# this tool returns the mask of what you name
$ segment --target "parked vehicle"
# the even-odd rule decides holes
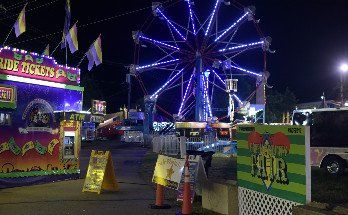
[[[325,108],[321,109],[314,109],[296,110],[293,112],[292,123],[294,125],[305,125],[310,126],[311,165],[323,168],[330,174],[339,175],[343,173],[346,167],[348,169],[348,108]]]

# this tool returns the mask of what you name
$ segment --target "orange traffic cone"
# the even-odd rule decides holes
[[[189,165],[188,158],[188,156],[186,159],[184,177],[184,183],[183,194],[183,198],[182,211],[177,214],[184,215],[191,215],[192,213],[191,193],[190,178]]]
[[[167,204],[163,204],[164,200],[164,187],[162,185],[158,184],[157,183],[156,196],[156,200],[155,204],[150,204],[150,208],[153,209],[167,209],[171,208],[171,206]]]

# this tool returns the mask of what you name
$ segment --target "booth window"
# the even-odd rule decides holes
[[[11,114],[7,113],[0,113],[0,126],[11,126],[12,124],[12,119]]]

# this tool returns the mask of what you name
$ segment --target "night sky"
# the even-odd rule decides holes
[[[287,87],[293,90],[298,99],[302,102],[318,100],[324,91],[328,99],[335,99],[338,95],[337,87],[339,83],[338,64],[348,58],[348,1],[344,0],[238,0],[245,6],[252,5],[256,6],[256,18],[262,20],[259,24],[264,35],[273,37],[271,49],[276,50],[276,54],[267,54],[267,68],[271,75],[268,83],[281,92]],[[93,98],[108,101],[108,112],[114,112],[119,107],[127,102],[127,86],[125,82],[125,75],[128,71],[124,68],[133,62],[134,44],[131,35],[133,31],[139,29],[151,12],[151,1],[140,0],[114,1],[107,0],[89,1],[82,1],[72,0],[72,24],[78,20],[78,31],[79,51],[73,55],[69,54],[68,61],[69,66],[76,66],[92,42],[102,33],[103,64],[89,72],[87,70],[87,60],[84,60],[80,67],[82,71],[82,85],[86,87],[85,100]],[[30,0],[27,9],[27,32],[18,38],[11,34],[6,45],[41,53],[47,44],[50,44],[51,52],[60,42],[65,15],[64,6],[65,0]],[[2,43],[26,1],[0,0],[0,4],[6,9],[0,9],[0,37]],[[216,0],[195,0],[196,4],[204,5],[202,11],[206,8],[206,13],[210,13]],[[61,65],[65,63],[65,51],[58,48],[53,55]],[[233,14],[235,10],[231,10],[231,17],[220,17],[222,25],[231,23],[240,14]],[[133,102],[140,98],[142,93],[136,85],[133,90]],[[118,16],[141,8],[145,9],[128,15]],[[172,8],[171,13],[176,12]],[[183,12],[178,9],[179,14]]]

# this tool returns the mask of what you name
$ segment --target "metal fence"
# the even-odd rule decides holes
[[[186,155],[186,150],[205,151],[213,151],[217,153],[232,154],[237,154],[237,149],[236,143],[228,140],[219,140],[213,137],[214,136],[207,135],[203,137],[193,137],[189,138],[183,137],[178,137],[175,135],[154,135],[152,138],[152,142],[153,152],[168,155],[179,155],[183,156]]]

